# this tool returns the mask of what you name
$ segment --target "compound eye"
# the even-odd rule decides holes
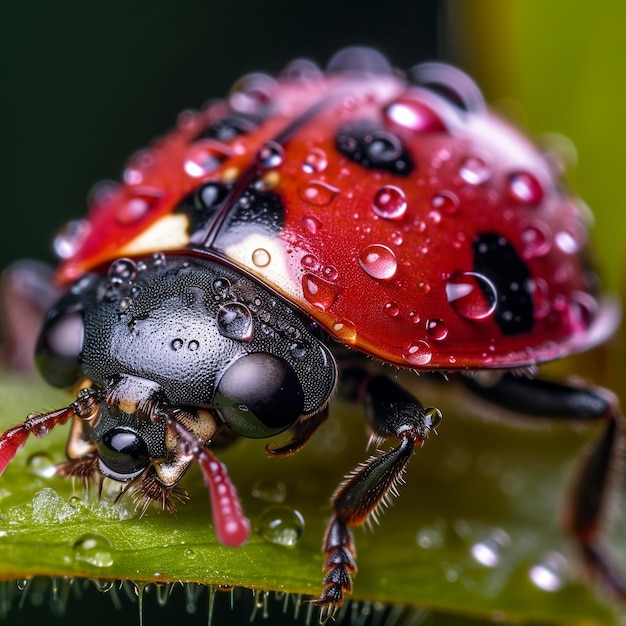
[[[288,428],[300,417],[304,408],[304,393],[296,372],[287,361],[273,355],[262,353],[252,353],[240,358],[232,364],[221,377],[214,398],[214,405],[224,420],[235,433],[250,438],[263,438],[272,436]]]
[[[105,476],[121,481],[128,480],[137,476],[148,466],[150,459],[148,448],[144,440],[131,428],[119,426],[108,430],[97,444],[100,460],[100,469]]]
[[[68,387],[75,383],[80,375],[80,355],[83,348],[84,334],[84,323],[82,307],[75,304],[65,308],[55,306],[49,312],[39,336],[36,348],[36,364],[42,376],[49,384],[59,387]]]

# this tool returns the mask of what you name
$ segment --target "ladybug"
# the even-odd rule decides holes
[[[365,523],[395,493],[411,456],[442,420],[440,409],[426,406],[396,381],[390,367],[443,374],[446,383],[510,416],[605,423],[602,435],[583,459],[571,492],[564,523],[588,572],[619,597],[626,597],[626,582],[606,557],[600,527],[620,446],[621,413],[613,393],[581,383],[547,381],[535,376],[537,364],[591,348],[611,337],[621,318],[616,298],[601,292],[586,251],[588,216],[562,182],[560,166],[509,123],[488,110],[476,85],[461,71],[440,63],[421,64],[404,74],[393,70],[383,56],[370,49],[350,48],[337,53],[324,72],[309,61],[294,61],[276,79],[256,73],[236,83],[228,98],[180,116],[176,128],[128,161],[121,184],[97,187],[86,219],[70,223],[55,242],[61,262],[52,279],[60,295],[46,314],[36,346],[36,364],[47,383],[74,390],[76,399],[64,408],[31,416],[0,436],[0,472],[32,433],[38,436],[72,420],[66,460],[57,472],[86,481],[112,479],[140,497],[144,507],[157,500],[167,509],[183,494],[178,481],[197,462],[211,495],[215,533],[226,546],[245,544],[251,530],[217,450],[237,436],[262,439],[287,432],[285,443],[266,447],[269,457],[289,456],[303,447],[328,417],[330,402],[337,388],[364,405],[367,424],[375,443],[392,437],[398,445],[369,457],[344,479],[331,498],[333,512],[322,544],[325,557],[322,592],[315,602],[330,616],[350,592],[356,567],[352,527]]]

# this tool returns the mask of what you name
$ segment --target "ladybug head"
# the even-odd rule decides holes
[[[167,406],[195,407],[212,411],[217,419],[239,435],[255,438],[270,437],[290,427],[302,416],[318,412],[327,402],[335,386],[336,366],[328,349],[312,334],[307,323],[292,308],[249,277],[212,261],[158,255],[145,261],[116,260],[105,275],[85,275],[49,312],[38,342],[37,361],[41,373],[50,384],[67,387],[86,377],[108,392],[108,405],[113,397],[140,402],[144,392],[120,392],[119,379],[144,381],[152,397]],[[133,458],[133,467],[146,455],[140,435],[113,428],[94,434],[105,458],[121,454]]]

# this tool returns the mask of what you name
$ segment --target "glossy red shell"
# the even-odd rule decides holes
[[[142,257],[161,250],[210,255],[246,270],[314,319],[335,339],[386,362],[416,369],[444,369],[523,366],[578,351],[605,339],[613,330],[619,317],[614,306],[594,295],[586,258],[586,217],[578,201],[566,192],[542,152],[514,127],[480,106],[466,110],[424,86],[410,86],[402,75],[312,75],[289,80],[254,76],[224,101],[182,116],[176,129],[128,162],[122,185],[97,197],[75,236],[57,275],[63,284],[118,257]],[[229,197],[201,233],[193,231],[187,216],[175,210],[184,198],[209,181],[232,186]],[[249,189],[270,193],[281,201],[283,214],[279,230],[260,219],[231,219]],[[268,112],[254,127],[224,141],[202,137],[203,130],[232,114],[253,117],[260,111]],[[363,156],[363,144],[375,160],[377,150],[402,149],[407,161],[396,168],[379,167]]]

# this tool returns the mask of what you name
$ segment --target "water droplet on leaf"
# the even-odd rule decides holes
[[[269,542],[280,546],[291,547],[295,546],[301,538],[304,531],[304,519],[300,512],[288,506],[282,505],[278,505],[267,508],[261,515],[256,526],[258,534]]]
[[[75,542],[72,549],[75,561],[101,568],[109,567],[113,565],[114,561],[112,554],[113,550],[112,543],[106,536],[95,533],[86,533]]]
[[[266,479],[259,479],[254,484],[252,490],[253,497],[264,501],[278,504],[282,504],[286,498],[286,487],[283,482]]]
[[[529,570],[529,577],[532,583],[541,590],[548,592],[555,592],[559,590],[568,582],[570,574],[570,566],[567,560],[562,554],[555,552],[549,552],[544,556],[540,562],[532,566]]]

